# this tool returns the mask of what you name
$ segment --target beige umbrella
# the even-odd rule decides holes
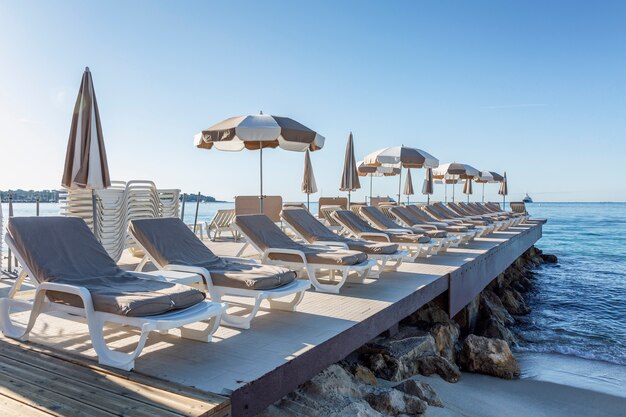
[[[410,168],[407,171],[407,176],[405,180],[404,191],[404,193],[407,197],[407,204],[409,204],[409,196],[414,195],[414,191],[412,181]]]
[[[307,194],[307,209],[309,209],[310,201],[310,194],[316,193],[318,191],[314,175],[310,157],[310,153],[308,148],[305,153],[304,169],[304,173],[302,182],[301,187],[302,192]]]
[[[370,176],[370,189],[369,193],[370,203],[371,204],[372,197],[373,191],[373,177],[388,176],[394,176],[400,174],[400,168],[392,166],[375,166],[367,165],[362,161],[357,161],[357,171],[359,176]]]
[[[88,67],[84,71],[74,110],[66,155],[65,165],[62,180],[62,186],[69,189],[89,189],[94,190],[105,189],[111,185],[100,118],[91,74]],[[96,197],[94,191],[92,195],[93,213],[93,228],[96,235],[97,228]]]
[[[424,151],[416,148],[408,147],[404,145],[380,149],[365,156],[364,161],[367,165],[389,165],[398,166],[401,168],[433,168],[439,165],[438,159]],[[401,182],[402,176],[400,171],[398,186],[398,204],[400,204],[401,192]]]
[[[502,181],[503,177],[500,175],[492,171],[480,171],[479,175],[475,178],[475,182],[482,184],[482,202],[484,202],[484,192],[486,183],[494,183]]]
[[[434,191],[433,183],[433,179],[432,168],[427,168],[425,177],[422,189],[422,194],[427,195],[427,204],[429,204],[430,195],[432,195]]]
[[[501,182],[499,191],[498,193],[503,196],[503,210],[505,207],[506,201],[506,197],[508,194],[508,185],[506,172],[504,172],[503,178]]]
[[[472,194],[473,193],[472,180],[471,178],[466,178],[465,181],[463,192],[463,193],[467,195],[467,200],[469,204],[469,202],[471,193]]]
[[[238,116],[227,119],[195,135],[194,140],[196,147],[204,149],[210,149],[214,147],[219,150],[228,151],[240,151],[244,149],[260,151],[259,165],[260,171],[260,212],[263,212],[263,148],[281,148],[285,150],[303,152],[308,149],[312,151],[321,149],[324,144],[324,137],[293,119],[276,116],[266,115],[262,113],[258,115]]]
[[[452,183],[453,193],[452,201],[454,202],[454,193],[455,189],[454,185],[461,179],[475,178],[479,173],[479,171],[473,167],[467,164],[453,162],[441,165],[433,170],[433,177],[436,179],[442,179],[447,184]]]
[[[348,208],[350,205],[350,194],[351,192],[361,188],[357,170],[357,166],[354,153],[353,136],[351,131],[350,133],[346,147],[343,171],[342,176],[340,190],[348,192]]]

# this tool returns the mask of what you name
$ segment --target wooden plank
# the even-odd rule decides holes
[[[0,395],[0,415],[3,417],[48,417],[56,415],[47,412],[37,409],[18,401],[3,395]]]

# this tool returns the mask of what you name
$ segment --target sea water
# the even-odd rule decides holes
[[[558,256],[559,262],[556,266],[544,265],[536,271],[535,287],[527,299],[532,311],[528,316],[522,317],[517,329],[521,339],[515,349],[526,352],[558,353],[626,365],[626,203],[533,203],[526,206],[532,217],[548,218],[548,222],[543,229],[543,238],[536,244],[540,249]],[[198,207],[198,223],[202,224],[211,219],[218,209],[233,208],[233,203],[201,203]],[[15,216],[35,215],[35,204],[14,204]],[[187,203],[185,209],[185,223],[193,223],[196,217],[196,203]],[[40,204],[40,215],[58,215],[58,204]],[[311,203],[311,211],[316,212],[316,203]],[[7,204],[3,203],[4,215],[7,216]]]

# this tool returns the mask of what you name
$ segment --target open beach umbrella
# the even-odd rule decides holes
[[[343,171],[341,180],[340,191],[348,191],[348,208],[350,205],[350,196],[351,192],[361,188],[357,170],[357,166],[354,153],[353,136],[351,131],[350,133],[346,147]]]
[[[454,203],[454,193],[455,189],[454,185],[461,179],[472,179],[478,175],[479,171],[470,165],[454,162],[441,165],[433,170],[433,177],[436,179],[441,179],[447,184],[452,182],[453,194],[452,200]]]
[[[433,179],[432,168],[427,168],[425,173],[425,177],[422,189],[422,194],[427,195],[427,204],[429,204],[430,195],[432,195],[434,191],[433,183]]]
[[[394,176],[400,174],[400,168],[392,166],[375,166],[367,165],[362,161],[357,161],[357,172],[359,176],[370,176],[370,192],[369,190],[370,205],[372,199],[373,177],[388,176]]]
[[[508,196],[508,185],[506,172],[505,171],[502,180],[500,184],[500,188],[498,193],[503,196],[503,209],[505,209],[506,199],[507,194]]]
[[[438,159],[426,152],[416,148],[408,147],[404,146],[398,146],[380,149],[365,156],[364,163],[368,165],[393,165],[402,168],[436,168],[439,164]],[[398,186],[398,204],[400,204],[401,192],[401,182],[402,176],[400,171],[400,176]]]
[[[404,193],[407,197],[407,204],[411,203],[410,202],[409,200],[409,196],[414,195],[414,191],[412,182],[411,173],[410,169],[407,170],[407,175],[405,181],[404,189]]]
[[[463,193],[467,195],[467,200],[469,204],[470,199],[470,195],[473,193],[472,180],[471,178],[466,178],[465,181],[463,192]]]
[[[491,183],[500,182],[503,178],[502,176],[494,172],[490,171],[480,171],[478,176],[475,177],[475,182],[482,184],[482,202],[484,202],[484,192],[486,183]]]
[[[308,149],[314,151],[321,149],[324,144],[324,137],[293,119],[278,116],[266,115],[261,112],[259,115],[238,116],[229,118],[210,127],[195,135],[194,142],[196,147],[204,149],[214,148],[224,151],[259,150],[260,209],[263,213],[263,156],[262,152],[264,148],[275,148],[279,147],[285,150],[303,152]]]
[[[103,134],[92,78],[89,68],[87,67],[84,72],[74,109],[68,143],[64,170],[62,180],[62,186],[68,189],[92,189],[93,219],[93,229],[95,234],[97,229],[97,220],[95,190],[106,189],[111,185]]]
[[[302,182],[301,187],[302,192],[307,194],[307,209],[309,209],[310,201],[310,194],[314,194],[318,191],[310,158],[310,153],[308,148],[305,153],[304,169],[304,173]]]

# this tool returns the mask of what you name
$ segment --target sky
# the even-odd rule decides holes
[[[353,132],[357,160],[379,148],[403,144],[428,151],[443,163],[455,161],[508,175],[510,199],[521,199],[526,191],[537,201],[626,201],[626,1],[393,1],[389,2],[335,1],[298,2],[188,1],[0,1],[0,190],[59,188],[74,104],[85,65],[91,68],[100,111],[111,175],[114,180],[149,179],[162,188],[179,188],[231,201],[235,195],[258,194],[258,151],[227,152],[194,148],[193,135],[230,116],[263,113],[291,117],[326,137],[325,148],[310,155],[320,193],[311,197],[344,195],[339,188],[347,137]],[[269,195],[282,195],[286,201],[303,201],[306,197],[300,192],[304,154],[277,149],[264,151],[264,192]],[[374,178],[374,195],[395,195],[398,188],[398,178]],[[355,201],[369,195],[369,179],[362,178],[362,189],[352,194]],[[486,200],[499,200],[497,184],[486,186]],[[424,170],[411,170],[416,191],[420,191]],[[443,199],[443,186],[436,186],[434,199]],[[480,199],[481,186],[475,186],[473,199]]]

